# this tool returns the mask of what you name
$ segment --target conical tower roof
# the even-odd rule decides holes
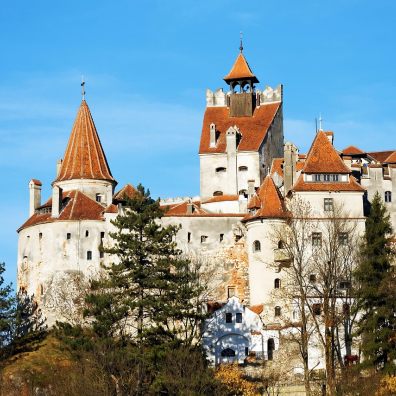
[[[224,77],[224,81],[228,83],[228,84],[233,81],[244,80],[251,80],[254,84],[259,82],[257,78],[253,73],[248,64],[242,52],[240,52],[230,72]]]
[[[58,177],[55,182],[76,179],[91,179],[115,181],[112,175],[95,126],[90,110],[85,100],[83,100],[78,111],[72,130]]]

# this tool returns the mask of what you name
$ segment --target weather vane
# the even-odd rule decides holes
[[[243,50],[243,33],[241,30],[240,35],[240,47],[239,47],[241,54]]]
[[[81,95],[82,93],[82,100],[85,100],[85,83],[84,76],[81,77],[82,80],[81,84],[82,90]]]

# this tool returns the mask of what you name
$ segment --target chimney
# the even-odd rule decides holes
[[[187,214],[189,215],[193,214],[194,210],[194,208],[193,203],[189,202],[191,203],[187,203]]]
[[[59,217],[60,212],[61,208],[62,198],[62,190],[59,186],[55,185],[53,186],[52,199],[52,217]]]
[[[248,200],[250,200],[255,193],[255,185],[254,187],[255,180],[248,180]]]
[[[326,131],[325,133],[328,139],[333,146],[334,138],[334,133],[331,131]]]
[[[106,205],[108,205],[112,204],[113,201],[114,187],[113,185],[109,185],[108,187],[107,185],[106,198],[105,196],[106,201]]]
[[[237,140],[237,136],[238,130],[236,126],[229,128],[226,133],[226,150],[227,154],[235,154],[236,152]]]
[[[56,177],[58,177],[60,173],[61,168],[63,160],[61,159],[60,158],[57,162],[56,167]]]
[[[284,178],[284,195],[286,196],[291,189],[295,181],[296,177],[296,171],[297,155],[298,155],[297,151],[297,147],[292,143],[286,142],[284,146],[284,164],[283,168]]]
[[[41,204],[41,191],[42,185],[41,181],[40,181],[36,179],[32,179],[29,183],[29,216],[32,216],[35,212],[35,211]]]
[[[214,123],[211,123],[210,126],[210,147],[212,148],[216,146],[216,127]]]
[[[352,157],[350,156],[343,156],[342,158],[346,166],[351,170],[352,168]]]

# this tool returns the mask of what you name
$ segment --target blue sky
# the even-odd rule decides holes
[[[259,88],[284,84],[284,101],[285,137],[298,145],[304,152],[314,137],[314,120],[321,112],[325,128],[335,131],[335,144],[338,149],[353,143],[365,150],[396,149],[394,133],[396,129],[396,58],[395,51],[396,1],[338,0],[258,0],[252,1],[218,0],[74,1],[22,1],[3,2],[0,13],[0,164],[1,175],[0,200],[1,205],[0,258],[7,266],[6,280],[15,282],[17,242],[16,230],[28,215],[28,182],[32,177],[43,181],[43,199],[48,198],[55,173],[56,160],[62,158],[80,100],[80,81],[82,73],[86,80],[87,101],[90,107],[113,173],[119,184],[142,182],[157,197],[197,195],[199,190],[198,144],[207,88],[225,87],[222,78],[230,69],[238,52],[240,30],[244,35],[244,53],[251,67],[260,80]]]

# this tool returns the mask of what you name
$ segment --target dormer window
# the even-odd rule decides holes
[[[317,182],[336,182],[340,181],[340,179],[339,174],[313,174],[312,177],[312,181]],[[345,180],[343,181],[348,181],[346,180]]]
[[[217,167],[215,171],[217,172],[215,173],[219,173],[226,172],[226,168],[224,167]]]

